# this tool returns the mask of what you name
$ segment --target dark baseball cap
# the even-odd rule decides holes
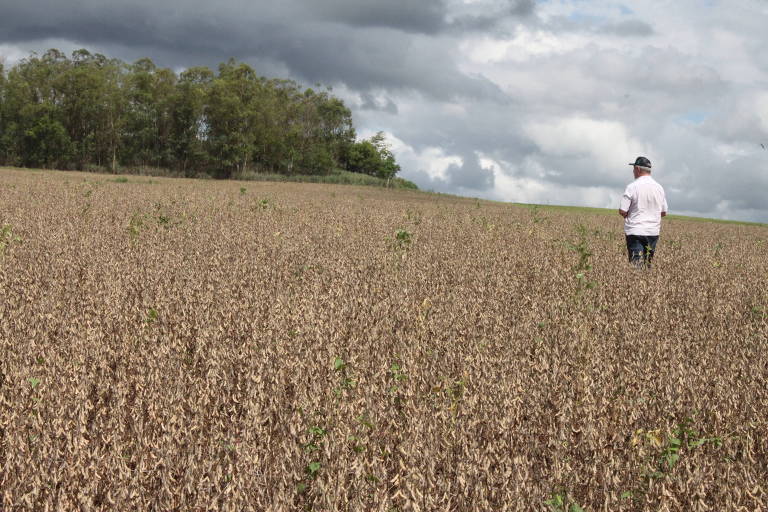
[[[639,156],[634,163],[630,163],[627,165],[637,166],[646,168],[650,169],[652,166],[650,160],[645,157],[641,156]]]

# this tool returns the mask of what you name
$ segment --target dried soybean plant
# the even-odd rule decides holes
[[[2,171],[1,220],[24,242],[9,240],[0,267],[0,504],[1,510],[649,510],[757,510],[767,501],[768,464],[767,231],[766,227],[666,220],[654,270],[642,273],[626,265],[619,216],[529,208],[421,193],[301,184],[242,183],[160,179],[119,183],[93,174]]]

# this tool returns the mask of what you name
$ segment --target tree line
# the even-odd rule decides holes
[[[224,178],[251,172],[323,175],[339,168],[389,179],[400,170],[382,134],[358,142],[349,108],[327,90],[304,89],[296,81],[261,77],[247,64],[232,59],[219,65],[216,73],[207,67],[192,67],[178,73],[155,65],[148,57],[130,64],[82,49],[73,52],[70,58],[56,48],[39,55],[34,53],[6,70],[0,61],[0,164],[25,167],[109,171],[155,168],[192,176],[202,173]]]

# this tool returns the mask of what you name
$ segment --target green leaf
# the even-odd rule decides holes
[[[621,493],[621,499],[625,499],[630,498],[634,495],[633,494],[631,491],[625,491]]]
[[[321,437],[325,435],[327,431],[321,427],[315,426],[308,429],[311,434],[315,436]]]
[[[556,509],[560,509],[564,504],[564,500],[562,496],[558,494],[557,495],[553,495],[553,497],[549,500],[545,501],[545,504]]]
[[[366,416],[362,415],[360,415],[357,419],[360,424],[372,430],[374,429],[374,425],[372,423]]]
[[[32,389],[34,389],[40,384],[41,380],[37,378],[29,378],[28,381],[30,384]]]
[[[668,466],[671,468],[676,464],[679,459],[679,455],[675,453],[671,454],[669,454],[666,459]]]
[[[333,368],[334,366],[334,371],[339,371],[345,368],[346,364],[344,360],[339,357],[336,357],[334,361]]]

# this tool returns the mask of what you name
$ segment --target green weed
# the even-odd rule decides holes
[[[333,364],[333,371],[339,375],[339,385],[334,389],[334,393],[339,397],[343,394],[344,391],[354,388],[356,382],[348,373],[348,364],[340,357],[335,357]]]
[[[551,512],[584,512],[584,508],[577,503],[566,493],[561,493],[553,493],[550,499],[544,502],[549,508]]]
[[[530,211],[531,219],[532,223],[537,224],[544,222],[547,218],[542,215],[542,211],[540,205],[530,205]]]
[[[305,469],[306,474],[312,479],[316,478],[322,466],[320,462],[310,462]]]
[[[415,225],[421,224],[422,220],[422,214],[418,210],[414,210],[406,209],[406,220],[413,223]]]
[[[130,238],[135,240],[139,235],[144,224],[144,220],[142,215],[138,213],[134,213],[130,219],[128,228],[127,228]]]
[[[407,376],[404,372],[402,365],[398,362],[394,362],[390,367],[389,371],[390,377],[393,381],[393,385],[389,389],[390,393],[394,393],[399,390],[399,385],[403,383],[407,380]]]
[[[409,232],[404,229],[398,229],[395,234],[395,245],[396,249],[401,250],[408,250],[412,243],[413,239],[413,235]]]
[[[576,272],[575,277],[577,281],[577,289],[581,291],[594,288],[597,283],[588,279],[586,273],[592,269],[590,261],[592,253],[589,247],[588,238],[588,229],[584,226],[580,224],[576,227],[578,238],[577,243],[569,243],[569,248],[578,254],[578,260],[574,268]]]
[[[23,241],[20,236],[14,235],[13,230],[11,225],[5,224],[0,228],[0,260],[3,258],[7,247],[14,243],[19,243]]]
[[[156,309],[152,308],[148,310],[148,311],[145,319],[146,323],[151,324],[157,321],[159,317],[158,311]]]

